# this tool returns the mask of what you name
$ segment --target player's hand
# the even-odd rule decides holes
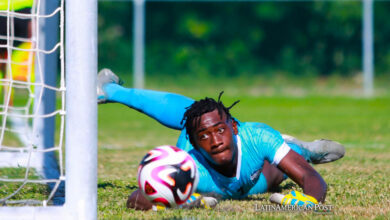
[[[272,194],[270,198],[271,202],[283,205],[294,205],[302,207],[311,207],[318,203],[318,201],[313,197],[300,192],[295,190],[288,193],[290,194],[285,195],[277,193]]]
[[[127,203],[127,208],[139,210],[148,210],[152,209],[153,205],[150,201],[143,196],[142,192],[138,189],[132,193],[128,198]]]
[[[197,193],[193,193],[187,201],[183,204],[179,206],[178,207],[178,208],[187,209],[199,208],[210,209],[214,208],[218,203],[218,201],[217,199],[213,197],[208,197],[200,195],[202,194]],[[154,212],[155,211],[165,210],[165,207],[160,205],[154,205],[153,208]]]
[[[181,208],[191,209],[194,208],[200,208],[211,209],[215,207],[218,203],[218,201],[217,199],[213,197],[208,197],[200,195],[202,194],[197,193],[193,193],[190,197],[186,202],[186,203],[181,205]]]

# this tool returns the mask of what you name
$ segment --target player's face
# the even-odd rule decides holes
[[[217,109],[211,112],[203,114],[200,119],[200,124],[196,128],[194,134],[194,139],[195,143],[200,149],[200,151],[207,153],[207,157],[212,162],[217,165],[226,165],[232,162],[235,151],[237,147],[234,135],[238,133],[237,126],[236,122],[232,120],[227,121],[225,112],[221,118]]]

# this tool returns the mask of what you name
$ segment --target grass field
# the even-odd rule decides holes
[[[180,132],[166,128],[155,121],[140,113],[119,104],[108,104],[99,106],[99,154],[98,213],[99,219],[154,219],[158,218],[173,219],[193,219],[204,218],[213,219],[294,218],[338,218],[343,219],[370,218],[388,219],[390,214],[390,180],[388,176],[390,169],[390,96],[384,95],[371,99],[357,98],[353,95],[349,96],[333,95],[327,98],[324,93],[315,96],[305,95],[272,94],[262,95],[252,92],[243,87],[236,88],[232,86],[226,89],[222,100],[228,105],[239,99],[240,103],[232,109],[232,114],[242,121],[254,121],[263,122],[284,133],[292,135],[303,140],[312,140],[322,138],[336,140],[344,144],[346,148],[346,154],[343,159],[329,164],[315,165],[314,167],[324,178],[328,185],[328,191],[326,203],[334,207],[334,211],[327,215],[309,212],[290,213],[282,212],[261,212],[255,208],[268,204],[269,193],[260,195],[239,201],[226,200],[220,202],[215,210],[169,210],[162,212],[127,210],[125,206],[128,195],[137,189],[136,176],[138,164],[144,154],[150,149],[158,145],[168,144],[174,145]],[[168,85],[172,90],[198,99],[207,95],[216,98],[221,87],[196,88],[190,89],[178,88]],[[290,180],[286,180],[281,186],[279,190],[284,193],[300,188]],[[149,86],[159,89],[165,89],[163,84]]]
[[[303,140],[311,140],[325,138],[339,141],[346,146],[346,154],[343,159],[329,164],[315,165],[314,167],[324,178],[328,185],[326,204],[333,206],[333,211],[327,215],[310,212],[260,212],[259,207],[272,204],[268,201],[270,193],[259,195],[240,201],[224,200],[213,210],[169,210],[162,212],[128,210],[125,205],[128,195],[138,188],[136,178],[138,164],[146,152],[156,146],[165,144],[174,145],[180,132],[166,128],[143,114],[119,104],[99,105],[99,118],[98,143],[99,149],[98,178],[98,219],[251,219],[320,218],[353,219],[357,218],[372,219],[389,219],[390,211],[390,180],[388,176],[390,172],[390,91],[387,87],[390,79],[380,80],[376,82],[377,96],[369,99],[359,97],[359,79],[352,82],[337,78],[324,81],[320,79],[290,80],[284,77],[267,80],[268,84],[261,79],[243,80],[238,79],[234,81],[228,80],[192,81],[185,79],[150,80],[147,87],[159,90],[166,90],[180,93],[198,99],[207,96],[216,98],[221,89],[226,91],[222,99],[227,106],[237,100],[242,101],[231,110],[233,115],[241,121],[251,121],[264,122],[282,133],[289,134]],[[25,196],[42,200],[48,192],[46,185],[29,185],[15,199],[21,199]],[[24,169],[0,169],[0,176],[15,177],[24,176]],[[8,185],[0,182],[0,197],[6,196],[17,188],[18,184]],[[299,187],[289,179],[280,186],[279,191],[286,193]]]

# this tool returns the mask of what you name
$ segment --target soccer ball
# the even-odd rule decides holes
[[[195,163],[191,156],[186,152],[176,147],[172,146],[164,145],[155,148],[147,153],[142,160],[138,169],[138,184],[141,191],[146,198],[153,203],[165,206],[166,207],[175,207],[184,203],[185,203],[195,190],[198,183],[198,171]]]

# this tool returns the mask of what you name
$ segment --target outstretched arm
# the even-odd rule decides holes
[[[218,200],[216,198],[210,197],[206,197],[198,193],[193,193],[187,201],[179,207],[184,209],[201,208],[209,209],[213,208],[218,204]],[[127,203],[127,208],[129,208],[139,210],[149,210],[153,208],[153,210],[157,210],[155,205],[155,207],[154,208],[152,203],[143,196],[142,192],[138,189],[132,193],[128,198]]]
[[[324,202],[326,196],[327,186],[325,182],[318,172],[314,170],[303,157],[291,149],[283,159],[282,159],[278,165],[278,168],[282,170],[286,174],[295,182],[301,187],[302,187],[305,194],[312,196],[317,199],[318,202]]]

